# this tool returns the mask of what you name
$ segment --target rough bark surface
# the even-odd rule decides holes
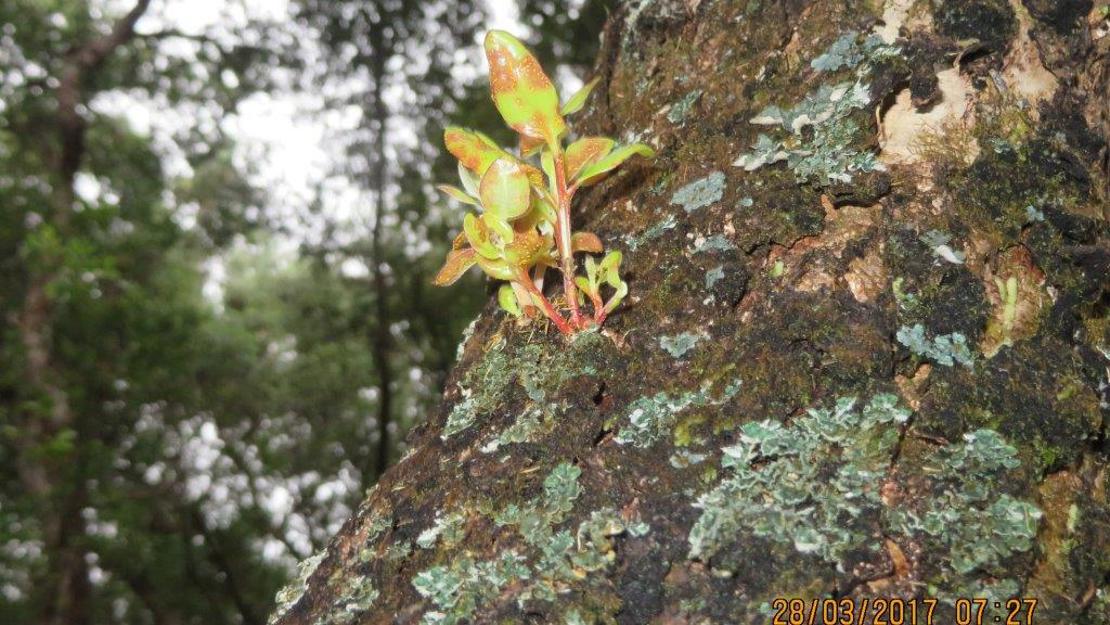
[[[517,327],[492,307],[472,326],[441,408],[412,437],[413,451],[387,473],[328,549],[303,564],[300,580],[280,593],[273,621],[286,625],[348,623],[771,623],[777,598],[939,598],[933,622],[952,622],[952,605],[960,597],[1036,597],[1039,624],[1110,624],[1110,444],[1107,440],[1110,254],[1107,228],[1108,46],[1106,10],[1086,0],[640,0],[622,8],[606,27],[598,71],[604,79],[577,130],[655,144],[660,155],[591,190],[575,209],[583,224],[623,253],[632,295],[600,332],[566,343],[553,331]]]

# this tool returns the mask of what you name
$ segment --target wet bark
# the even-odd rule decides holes
[[[280,594],[273,623],[748,623],[793,622],[787,598],[842,619],[847,612],[914,600],[920,621],[935,598],[934,623],[950,622],[962,599],[987,597],[985,620],[1008,617],[1007,601],[1037,598],[1036,623],[1110,623],[1110,443],[1107,439],[1110,251],[1107,238],[1108,27],[1104,11],[1083,0],[645,1],[621,8],[607,25],[597,71],[603,79],[575,131],[650,142],[660,154],[589,191],[575,207],[577,222],[623,253],[631,295],[601,331],[566,343],[552,328],[518,327],[490,305],[464,342],[442,404],[411,437],[412,451],[389,471],[327,549],[303,564],[299,580]]]

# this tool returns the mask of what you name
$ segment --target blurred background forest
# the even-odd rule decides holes
[[[488,299],[487,286],[475,274],[448,290],[429,284],[461,219],[460,210],[435,195],[432,184],[456,178],[439,139],[445,124],[458,123],[498,133],[477,42],[488,26],[508,27],[528,39],[568,88],[590,71],[604,18],[616,0],[86,0],[2,0],[0,15],[0,624],[265,624],[275,591],[292,575],[296,563],[324,545],[388,465],[405,453],[403,437],[437,400],[463,329]]]

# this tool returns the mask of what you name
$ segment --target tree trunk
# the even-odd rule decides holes
[[[1106,315],[1110,250],[1107,243],[1108,31],[1105,12],[1085,0],[684,0],[640,0],[616,12],[606,28],[598,71],[603,78],[577,131],[650,142],[660,155],[590,190],[575,208],[577,220],[623,254],[631,295],[601,331],[566,343],[552,330],[521,329],[490,306],[467,337],[442,405],[412,437],[413,451],[390,470],[327,549],[302,565],[300,581],[278,595],[277,623],[569,623],[672,624],[806,622],[884,622],[913,609],[919,623],[946,623],[980,607],[960,600],[987,597],[981,622],[1025,622],[1033,598],[1037,623],[1110,623],[1110,445],[1106,437],[1110,327]]]

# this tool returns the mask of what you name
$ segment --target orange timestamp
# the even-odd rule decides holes
[[[1032,598],[1014,598],[1003,601],[996,601],[985,598],[960,598],[938,610],[939,600],[935,598],[902,599],[898,598],[822,599],[777,598],[770,603],[774,614],[770,625],[1034,625],[1034,614],[1039,600]]]

